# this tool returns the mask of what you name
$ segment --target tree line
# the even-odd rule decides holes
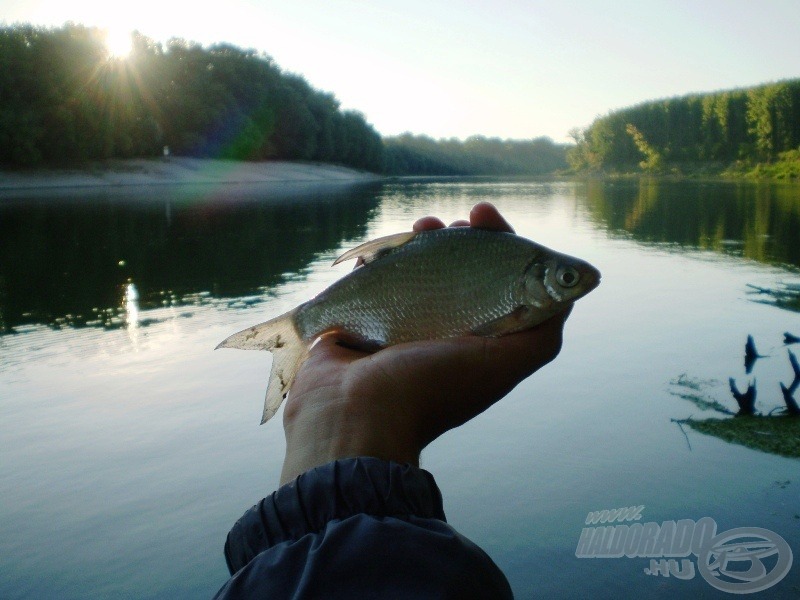
[[[12,167],[52,166],[106,159],[160,156],[165,146],[175,155],[252,160],[280,159],[327,162],[396,175],[457,175],[540,174],[566,168],[566,146],[555,144],[550,139],[516,140],[474,137],[464,140],[438,140],[409,134],[383,139],[359,112],[342,110],[334,95],[313,88],[302,77],[282,71],[268,55],[226,44],[205,47],[176,38],[163,45],[135,32],[130,56],[115,60],[106,48],[103,30],[68,23],[59,29],[20,25],[0,27],[0,164]]]
[[[405,134],[384,139],[385,173],[396,175],[542,175],[567,168],[566,155],[567,146],[554,143],[551,139],[543,137],[530,140],[505,140],[480,136],[473,136],[464,141],[453,139],[435,140],[429,137]]]
[[[727,163],[738,161],[753,163],[769,162],[797,152],[800,147],[800,78],[743,89],[692,95],[644,103],[599,117],[585,130],[574,129],[570,134],[577,145],[567,153],[570,164],[574,170],[622,170],[639,167],[648,171],[659,172],[668,164],[675,165],[712,162]]]
[[[331,162],[379,172],[383,164],[382,138],[358,111],[343,111],[333,95],[314,89],[302,77],[284,72],[267,55],[221,43],[207,48],[177,38],[164,45],[134,32],[131,55],[121,60],[109,55],[102,30],[70,24],[56,29],[22,25],[0,27],[0,164],[16,167],[50,165],[103,159],[158,156],[166,145],[178,155],[253,160],[276,159]]]

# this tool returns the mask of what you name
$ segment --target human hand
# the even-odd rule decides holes
[[[284,422],[287,447],[281,480],[282,485],[309,469],[339,458],[369,456],[417,465],[421,450],[440,435],[478,415],[504,396],[521,381],[556,357],[561,347],[563,326],[568,314],[567,310],[529,330],[495,338],[473,336],[399,344],[371,353],[344,346],[335,334],[324,335],[311,350],[309,357],[297,375],[286,403]],[[469,221],[457,221],[451,225],[514,232],[492,204],[482,203],[472,208]],[[414,231],[442,228],[445,224],[435,217],[425,217],[414,224]]]

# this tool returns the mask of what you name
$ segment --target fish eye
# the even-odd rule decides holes
[[[569,288],[574,286],[579,282],[580,276],[577,270],[571,267],[561,267],[557,270],[556,277],[559,284],[564,287]]]

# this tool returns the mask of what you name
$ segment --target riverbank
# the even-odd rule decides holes
[[[773,162],[759,162],[740,160],[730,163],[715,161],[689,161],[664,163],[657,169],[646,169],[632,165],[604,170],[583,170],[567,172],[568,176],[585,176],[616,179],[621,178],[658,177],[670,179],[685,179],[719,181],[764,181],[796,183],[800,181],[800,149],[780,153]]]
[[[166,157],[158,159],[142,159],[116,160],[93,164],[81,169],[43,169],[28,171],[0,171],[0,191],[58,190],[76,188],[106,188],[169,185],[240,184],[343,184],[381,180],[381,176],[367,172],[329,164],[279,161],[271,162],[249,162],[181,157]]]

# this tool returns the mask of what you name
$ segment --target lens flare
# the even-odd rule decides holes
[[[132,37],[131,32],[123,29],[111,28],[106,30],[105,43],[108,53],[111,58],[124,59],[128,57],[132,50]]]

